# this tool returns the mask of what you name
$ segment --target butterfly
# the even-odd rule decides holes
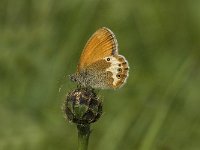
[[[82,87],[88,87],[102,89],[116,89],[121,87],[125,84],[128,77],[129,69],[129,67],[128,62],[124,56],[118,54],[118,43],[113,32],[109,29],[105,27],[101,27],[103,28],[98,29],[90,38],[87,42],[81,54],[79,64],[78,64],[76,73],[73,74],[69,76],[71,81],[75,82]]]

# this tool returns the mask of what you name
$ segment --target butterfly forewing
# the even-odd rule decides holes
[[[104,28],[101,28],[94,33],[88,41],[81,55],[77,70],[78,72],[85,68],[89,65],[105,57],[118,54],[118,48],[117,41],[113,32],[107,28],[103,27]]]

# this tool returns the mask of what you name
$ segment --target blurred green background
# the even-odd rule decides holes
[[[103,26],[110,28],[115,34],[119,43],[119,51],[128,59],[130,66],[130,74],[127,84],[120,90],[107,90],[99,92],[104,101],[104,114],[98,122],[92,125],[92,132],[89,145],[90,150],[163,150],[200,150],[200,8],[200,1],[176,0],[163,1],[157,0],[143,0],[139,1],[133,0],[107,0],[72,0],[41,0],[0,0],[0,7],[0,123],[0,150],[72,150],[77,149],[77,139],[76,126],[64,120],[61,106],[68,92],[77,86],[70,82],[66,76],[74,72],[84,45],[93,32]]]

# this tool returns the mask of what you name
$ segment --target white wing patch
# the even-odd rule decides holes
[[[112,77],[114,79],[113,84],[115,87],[117,83],[120,79],[117,78],[117,75],[119,71],[118,70],[120,62],[118,59],[112,56],[108,57],[103,58],[107,61],[111,62],[111,66],[107,69],[105,70],[108,71],[112,72],[113,76],[112,74]]]

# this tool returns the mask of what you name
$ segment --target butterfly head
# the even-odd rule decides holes
[[[69,78],[72,82],[78,82],[78,75],[79,74],[76,73],[72,74],[68,76]]]
[[[86,87],[87,87],[87,76],[85,72],[80,72],[82,73],[79,72],[77,72],[71,75],[69,75],[69,79],[73,82],[74,82],[81,86]]]

